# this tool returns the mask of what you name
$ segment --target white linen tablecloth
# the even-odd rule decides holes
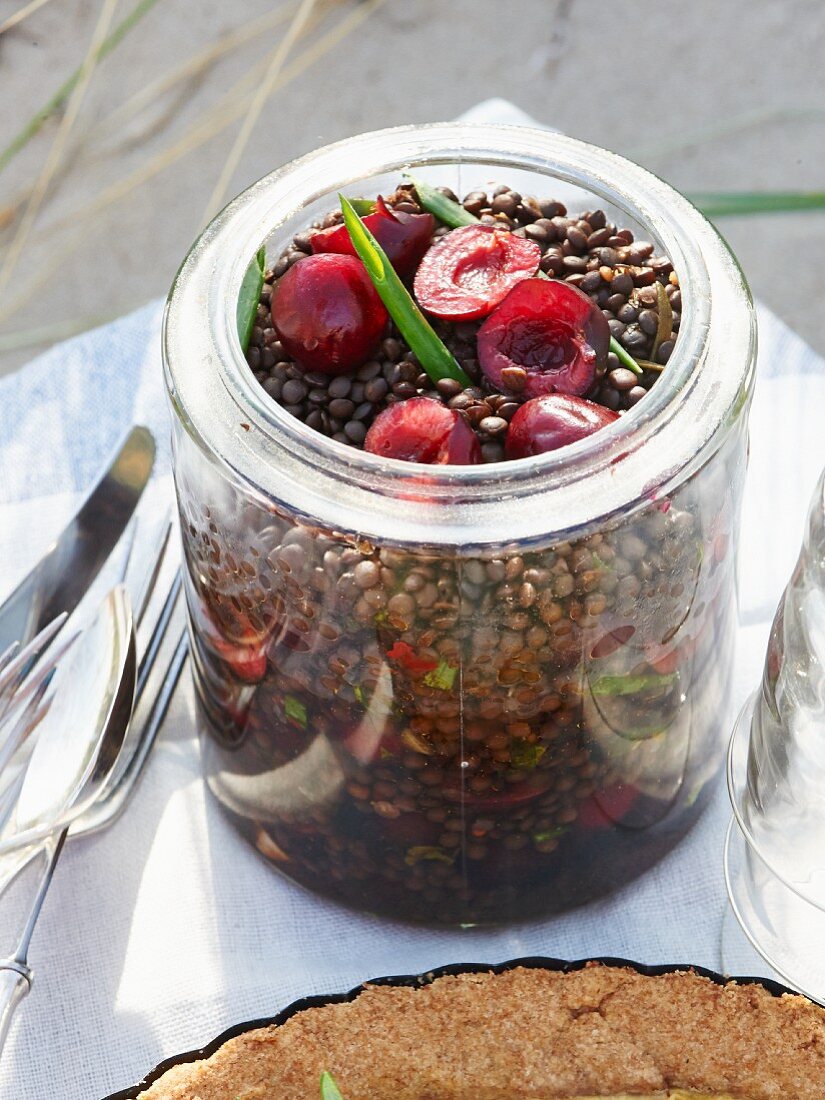
[[[453,961],[495,961],[536,953],[568,958],[613,954],[648,962],[688,961],[718,969],[725,895],[720,852],[730,809],[721,781],[711,809],[683,844],[637,882],[607,899],[558,918],[497,931],[429,931],[359,916],[307,893],[273,873],[232,831],[204,791],[194,728],[192,691],[186,674],[131,808],[107,833],[67,845],[29,953],[36,972],[33,992],[19,1011],[0,1069],[1,1100],[95,1100],[138,1079],[163,1057],[203,1044],[235,1022],[272,1014],[301,995],[347,989],[372,976],[423,971]],[[133,422],[150,424],[162,444],[158,467],[169,472],[168,423],[162,388],[159,348],[160,303],[153,303],[126,318],[55,347],[14,376],[0,380],[0,600],[62,526],[123,432]],[[766,309],[760,306],[759,380],[751,420],[751,453],[741,543],[741,632],[732,695],[737,708],[760,675],[770,618],[798,553],[808,498],[825,459],[821,409],[825,406],[825,362]],[[6,947],[23,908],[22,889],[0,902],[0,946]],[[470,116],[493,121],[530,121],[500,99],[478,106]]]

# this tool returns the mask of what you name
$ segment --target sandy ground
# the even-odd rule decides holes
[[[825,12],[819,0],[754,3],[750,0],[692,0],[687,4],[639,4],[630,0],[526,0],[505,5],[486,0],[387,0],[353,36],[275,94],[262,116],[230,185],[233,193],[285,160],[318,145],[362,130],[413,121],[447,119],[489,95],[505,96],[549,124],[631,156],[685,191],[700,189],[825,188],[825,75]],[[190,80],[123,123],[106,122],[113,110],[212,41],[278,6],[264,1],[161,0],[95,74],[58,177],[0,300],[0,372],[12,370],[62,333],[115,316],[165,292],[180,260],[202,224],[205,207],[234,138],[237,122],[183,154],[168,154],[276,46],[282,29],[269,29],[223,59],[203,80]],[[755,292],[814,345],[822,347],[822,259],[825,254],[825,212],[770,218],[725,220],[721,227],[738,256]],[[53,0],[0,40],[0,146],[5,145],[82,57],[99,14],[101,0]],[[40,170],[57,126],[53,121],[0,177],[0,209]],[[18,7],[18,0],[0,0],[0,22]],[[134,0],[120,0],[116,20],[129,10]],[[312,41],[332,25],[328,21],[311,35]],[[164,154],[168,162],[159,171],[154,159]]]

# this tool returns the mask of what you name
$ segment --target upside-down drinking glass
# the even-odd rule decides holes
[[[729,786],[734,812],[725,852],[727,884],[733,911],[748,939],[777,973],[806,994],[825,1003],[825,675],[825,475],[823,471],[811,502],[806,533],[798,561],[778,608],[771,631],[761,686],[747,703],[735,727],[729,753]]]

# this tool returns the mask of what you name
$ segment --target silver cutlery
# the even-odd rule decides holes
[[[154,464],[155,444],[151,431],[138,425],[128,433],[105,472],[86,498],[85,502],[52,546],[0,607],[0,652],[17,642],[23,647],[61,613],[71,613],[84,596],[126,528],[150,476]]]
[[[119,751],[108,759],[108,770],[96,787],[94,800],[82,799],[83,813],[68,825],[61,824],[36,846],[30,846],[7,857],[10,862],[7,883],[41,851],[44,857],[36,890],[13,955],[0,963],[0,1051],[3,1046],[14,1010],[30,989],[32,977],[28,962],[28,952],[32,934],[41,910],[67,835],[77,836],[100,829],[111,822],[122,810],[135,786],[169,705],[187,654],[180,600],[180,580],[173,551],[168,549],[168,530],[163,545],[162,563],[156,564],[139,600],[135,621],[139,630],[141,657],[134,675],[135,697],[131,725],[127,714],[122,729],[113,733],[113,743],[122,742]],[[156,692],[147,690],[147,686],[155,687],[154,667],[158,662],[166,670]],[[152,596],[162,583],[166,585],[165,593]],[[171,641],[167,636],[174,621],[175,626]],[[156,614],[146,615],[158,606]]]

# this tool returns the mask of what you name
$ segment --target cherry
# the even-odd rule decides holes
[[[410,275],[428,248],[435,228],[435,218],[429,213],[416,214],[391,210],[379,195],[376,204],[376,212],[366,216],[363,221],[385,251],[392,265],[400,276]],[[332,253],[357,256],[346,226],[337,225],[314,233],[310,240],[313,253]]]
[[[605,407],[581,398],[562,393],[554,393],[541,397],[533,398],[520,407],[512,418],[505,442],[505,454],[508,459],[517,459],[558,449],[590,435],[618,419],[618,415]]]
[[[383,336],[387,320],[387,312],[361,262],[354,257],[329,253],[308,256],[294,264],[274,285],[272,295],[272,320],[280,340],[288,354],[305,368],[328,374],[341,374],[358,367],[371,356]]]
[[[476,464],[482,461],[481,449],[476,434],[459,412],[448,408],[437,400],[425,397],[417,397],[388,406],[377,417],[367,433],[364,445],[364,450],[387,457],[428,464]]]
[[[442,238],[424,255],[415,277],[414,292],[421,306],[434,316],[455,321],[470,320],[487,316],[507,295],[517,283],[536,273],[541,257],[541,250],[535,242],[516,236],[510,231],[487,225],[471,225],[455,229]]]
[[[557,392],[581,396],[593,386],[598,367],[606,365],[610,339],[610,330],[604,314],[587,295],[565,281],[531,278],[522,281],[514,288],[481,327],[478,334],[478,356],[481,367],[488,380],[499,390],[530,398]]]

